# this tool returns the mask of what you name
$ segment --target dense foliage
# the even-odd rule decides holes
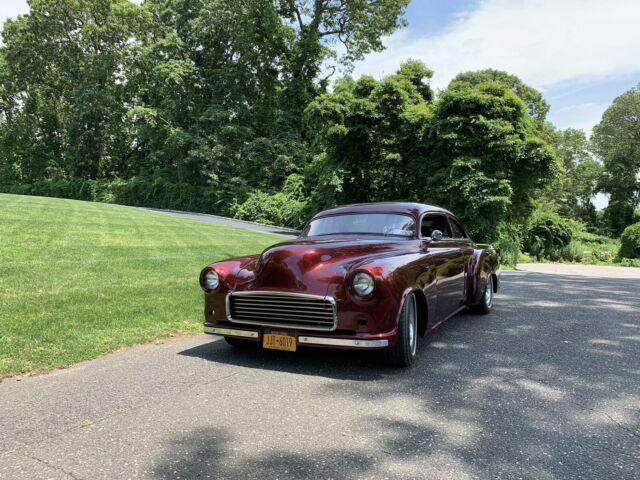
[[[537,210],[530,218],[526,230],[524,245],[525,250],[539,260],[543,259],[558,260],[575,260],[577,255],[571,247],[575,228],[571,221],[563,218],[553,211]]]
[[[623,231],[625,227],[633,222],[634,210],[640,201],[640,88],[635,88],[616,98],[611,106],[604,113],[601,121],[594,129],[593,139],[597,151],[604,162],[604,174],[601,180],[601,189],[610,194],[610,203],[605,212],[605,225],[611,233],[617,236]]]
[[[621,236],[621,243],[619,252],[619,256],[625,258],[640,258],[640,223],[636,223],[627,227],[626,227]]]
[[[140,5],[128,0],[30,0],[31,13],[6,22],[3,32],[4,46],[0,48],[0,184],[26,186],[29,191],[46,193],[45,183],[89,181],[105,184],[139,178],[138,184],[156,185],[158,181],[207,189],[211,210],[227,213],[253,190],[276,194],[288,176],[302,170],[307,162],[307,133],[302,124],[302,112],[310,100],[326,89],[325,71],[349,64],[368,52],[382,49],[380,38],[403,24],[402,15],[408,0],[353,1],[321,0],[147,0]],[[156,195],[145,193],[129,203],[142,203]],[[335,54],[335,43],[342,43],[342,55]],[[114,201],[124,201],[116,191]]]
[[[298,227],[316,210],[344,203],[410,199],[442,205],[459,214],[476,240],[498,244],[503,261],[514,264],[522,247],[539,258],[577,259],[580,255],[573,239],[565,239],[563,225],[571,218],[573,235],[619,234],[632,222],[640,197],[640,92],[635,89],[617,98],[594,131],[593,143],[579,130],[558,131],[545,120],[550,107],[539,92],[508,72],[489,70],[459,73],[440,93],[431,88],[432,71],[419,61],[406,61],[397,72],[384,78],[339,76],[367,53],[383,49],[381,39],[405,24],[403,16],[408,0],[145,0],[139,4],[129,0],[29,0],[30,13],[5,22],[0,49],[0,191],[219,213],[259,222]],[[612,201],[604,213],[596,212],[592,199],[600,190],[609,193]]]

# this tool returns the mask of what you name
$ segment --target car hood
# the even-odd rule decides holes
[[[361,264],[379,256],[394,255],[406,250],[409,240],[374,237],[368,238],[346,236],[342,238],[331,238],[313,237],[280,243],[266,249],[253,267],[242,272],[237,279],[236,290],[274,290],[326,295],[330,285],[341,284],[349,271]]]

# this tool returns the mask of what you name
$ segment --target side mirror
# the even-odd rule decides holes
[[[431,234],[431,240],[434,241],[438,241],[442,240],[443,236],[443,235],[442,231],[435,229],[437,230],[433,230]]]

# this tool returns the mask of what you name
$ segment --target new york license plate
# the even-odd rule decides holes
[[[285,333],[279,333],[271,332],[263,334],[263,347],[266,349],[271,349],[288,351],[295,352],[297,347],[296,342],[296,337]]]

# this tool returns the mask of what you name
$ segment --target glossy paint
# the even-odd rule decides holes
[[[337,303],[338,325],[335,331],[317,333],[322,336],[364,339],[389,339],[389,347],[394,345],[401,308],[408,294],[415,293],[418,313],[418,333],[424,335],[440,323],[467,306],[477,304],[481,299],[489,276],[493,275],[494,291],[498,288],[499,274],[496,251],[490,247],[479,248],[469,239],[445,239],[438,241],[420,237],[420,227],[413,238],[366,235],[343,235],[300,238],[273,245],[260,254],[221,261],[207,266],[201,273],[201,286],[208,269],[214,269],[221,278],[221,286],[215,292],[205,291],[205,325],[243,327],[238,323],[228,322],[225,302],[227,293],[245,291],[269,291],[302,293],[333,297]],[[410,215],[418,226],[425,215],[434,214],[455,218],[451,213],[441,208],[415,203],[378,203],[346,206],[318,213],[314,218],[345,213],[400,213]],[[361,271],[367,272],[375,278],[376,288],[371,297],[363,298],[356,295],[351,286],[353,275]],[[257,327],[246,325],[249,330]]]

